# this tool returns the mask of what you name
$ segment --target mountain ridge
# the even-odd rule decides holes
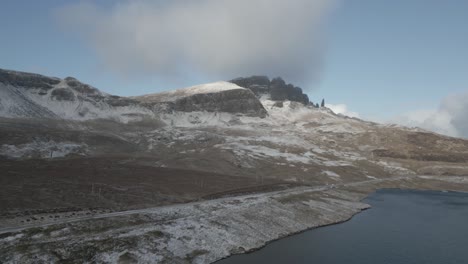
[[[260,247],[269,241],[316,226],[344,221],[367,206],[358,202],[367,194],[379,188],[408,188],[458,190],[468,190],[468,140],[444,136],[418,129],[379,124],[335,114],[327,108],[318,108],[299,100],[272,100],[271,94],[258,93],[231,83],[215,83],[139,98],[112,97],[74,79],[48,79],[35,75],[28,75],[23,79],[3,76],[0,85],[0,201],[0,261],[8,263],[33,262],[39,259],[49,262],[88,258],[101,262],[116,262],[129,256],[136,260],[155,259],[170,263],[211,262],[235,253],[241,253]]]

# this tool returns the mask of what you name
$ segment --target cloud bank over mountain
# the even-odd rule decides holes
[[[324,44],[322,28],[327,15],[334,5],[334,0],[210,0],[188,1],[183,0],[161,1],[138,0],[118,2],[107,8],[91,3],[68,4],[57,10],[58,20],[73,34],[77,34],[86,40],[109,69],[125,75],[143,72],[163,77],[183,77],[189,74],[198,74],[206,76],[226,79],[239,76],[249,76],[253,74],[263,74],[271,76],[280,76],[296,82],[301,82],[315,78],[320,71]]]
[[[468,92],[462,93],[452,94],[444,98],[437,109],[422,109],[404,113],[389,119],[381,119],[371,118],[372,121],[383,123],[399,124],[410,127],[418,127],[441,134],[456,137],[468,138]],[[342,114],[346,116],[361,118],[368,120],[369,116],[362,116],[358,113],[349,109],[349,107],[345,104],[327,104],[326,106],[337,114]]]
[[[392,122],[393,122],[409,126],[416,126],[439,133],[452,136],[468,138],[468,92],[463,93],[453,94],[448,96],[442,100],[438,109],[434,110],[422,110],[410,112],[399,116],[393,119]]]

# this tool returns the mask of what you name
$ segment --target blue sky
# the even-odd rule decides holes
[[[450,95],[468,92],[468,1],[460,0],[358,0],[354,1],[339,1],[331,13],[324,19],[323,36],[322,64],[317,81],[297,81],[308,93],[311,100],[318,101],[323,97],[331,104],[344,104],[362,117],[379,120],[386,120],[408,112],[438,109],[443,99]],[[107,92],[120,95],[136,95],[215,81],[216,75],[191,70],[182,78],[178,76],[163,78],[150,72],[124,75],[110,68],[96,49],[73,28],[69,28],[69,22],[59,14],[67,5],[76,5],[77,1],[44,0],[40,1],[3,0],[0,11],[0,31],[1,35],[0,68],[33,72],[60,77],[73,76]],[[116,6],[117,1],[99,1],[99,7],[104,14]]]
[[[346,103],[352,109],[363,115],[381,117],[389,117],[398,113],[423,108],[436,108],[442,99],[449,94],[468,90],[468,1],[460,0],[449,0],[445,1],[431,0],[358,0],[356,1],[344,1],[330,19],[329,45],[325,63],[324,75],[317,93],[336,103]]]

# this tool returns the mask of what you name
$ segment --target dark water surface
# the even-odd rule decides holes
[[[332,263],[365,264],[458,264],[468,263],[468,193],[401,190],[387,189],[378,191],[363,201],[373,207],[357,215],[347,222],[311,230],[303,233],[279,240],[268,245],[264,248],[249,254],[237,255],[218,262],[217,264],[248,263],[309,263],[328,264]]]

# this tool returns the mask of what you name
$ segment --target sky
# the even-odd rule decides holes
[[[313,101],[318,102],[324,97],[328,106],[337,112],[379,122],[391,122],[412,126],[418,126],[451,136],[468,137],[468,11],[468,0],[289,0],[176,0],[170,1],[154,0],[88,1],[54,0],[31,1],[27,0],[3,0],[0,12],[0,68],[32,72],[59,77],[73,76],[106,92],[124,96],[151,93],[242,76],[264,74],[271,77],[282,76],[286,81],[301,86]]]

